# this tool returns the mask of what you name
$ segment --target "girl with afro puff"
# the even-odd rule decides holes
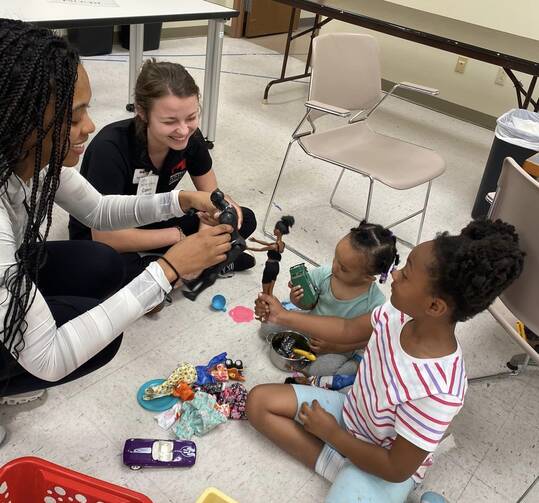
[[[325,501],[331,503],[380,501],[395,503],[404,502],[415,485],[421,481],[432,462],[432,456],[452,420],[463,406],[467,383],[462,351],[455,334],[456,323],[468,320],[488,307],[521,273],[524,259],[514,227],[499,221],[473,221],[455,236],[444,233],[412,250],[404,267],[394,271],[390,301],[377,308],[371,313],[351,319],[317,317],[285,311],[275,297],[260,294],[257,304],[257,315],[270,322],[288,326],[322,340],[343,344],[368,342],[351,391],[345,394],[312,386],[283,384],[263,384],[255,387],[248,396],[247,413],[250,423],[273,442],[332,483]]]

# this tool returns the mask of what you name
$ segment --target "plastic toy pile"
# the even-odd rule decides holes
[[[195,366],[189,363],[181,363],[166,380],[153,380],[143,385],[139,391],[138,397],[140,405],[147,409],[162,412],[155,417],[159,425],[166,430],[172,430],[179,439],[190,439],[193,435],[201,436],[229,419],[246,419],[246,407],[247,391],[243,383],[245,379],[243,362],[239,360],[234,361],[228,358],[226,351],[212,358],[206,365]]]

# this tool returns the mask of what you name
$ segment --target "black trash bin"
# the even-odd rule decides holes
[[[143,50],[146,51],[159,49],[162,27],[162,23],[146,23],[144,26],[144,33]],[[121,25],[120,34],[120,42],[123,48],[128,49],[130,48],[130,25]]]
[[[498,118],[495,136],[480,184],[472,211],[472,217],[476,219],[485,217],[491,205],[484,199],[487,194],[495,191],[503,162],[506,157],[512,157],[520,166],[528,158],[539,150],[539,134],[523,129],[524,121],[534,123],[539,129],[539,114],[521,109],[514,109]]]
[[[78,50],[82,56],[92,56],[108,54],[112,53],[114,25],[113,26],[76,28],[70,28],[67,30],[68,34],[68,39]]]

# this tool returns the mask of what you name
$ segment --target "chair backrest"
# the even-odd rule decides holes
[[[313,40],[312,71],[309,95],[309,99],[351,110],[367,110],[374,106],[381,96],[381,75],[378,43],[374,37],[364,34],[340,33],[331,33],[318,36]]]
[[[538,223],[539,209],[539,183],[522,169],[512,158],[505,158],[499,179],[496,194],[488,216],[494,220],[498,218],[514,226],[519,235],[520,248],[526,253],[522,275],[499,296],[502,301],[517,318],[535,333],[539,335],[539,227]]]

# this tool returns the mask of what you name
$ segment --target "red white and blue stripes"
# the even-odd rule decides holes
[[[349,431],[358,438],[389,449],[398,434],[425,451],[434,452],[452,419],[461,409],[467,388],[466,372],[460,347],[451,355],[434,359],[419,359],[406,354],[400,345],[400,334],[403,326],[411,319],[398,311],[388,302],[374,311],[372,315],[373,333],[366,349],[354,384],[347,397],[343,411],[344,421]],[[413,477],[417,482],[423,478],[426,467],[432,463],[430,454]]]

